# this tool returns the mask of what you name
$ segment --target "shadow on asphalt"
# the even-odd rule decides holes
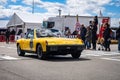
[[[49,58],[45,60],[47,61],[58,62],[71,61],[87,61],[92,59],[85,58],[81,58],[81,57],[77,59],[75,59],[71,57],[58,56],[53,56],[55,57],[47,57]]]
[[[79,57],[81,58],[75,59],[70,56],[49,56],[43,61],[47,61],[58,62],[71,61],[87,61],[92,59],[87,58]],[[38,55],[26,55],[23,57],[29,58],[30,60],[30,58],[39,60],[37,56]]]

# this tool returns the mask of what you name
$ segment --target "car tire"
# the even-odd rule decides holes
[[[71,54],[73,58],[78,59],[81,55],[81,51],[79,52],[75,52]]]
[[[38,45],[37,48],[37,55],[39,59],[45,59],[45,57],[46,59],[45,54],[43,54],[43,51],[41,45]]]
[[[21,50],[20,45],[17,45],[17,52],[18,56],[24,56],[25,54],[25,52]]]

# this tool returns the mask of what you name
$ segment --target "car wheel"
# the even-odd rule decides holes
[[[39,59],[45,59],[45,53],[44,55],[42,49],[40,45],[38,45],[37,48],[37,55]]]
[[[75,52],[71,54],[73,58],[78,59],[81,55],[81,51],[79,52]]]
[[[25,54],[25,52],[21,50],[20,45],[18,45],[17,48],[17,54],[20,56],[24,56]]]

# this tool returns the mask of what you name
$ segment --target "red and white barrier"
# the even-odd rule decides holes
[[[5,36],[4,35],[0,35],[0,42],[5,42]]]

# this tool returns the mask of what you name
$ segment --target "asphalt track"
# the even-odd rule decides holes
[[[15,43],[6,44],[4,43],[0,43],[0,80],[120,80],[120,53],[118,53],[117,49],[117,45],[111,45],[111,52],[94,50],[84,50],[82,53],[81,57],[78,59],[74,59],[70,56],[72,55],[60,56],[56,56],[50,57],[46,60],[39,60],[36,55],[32,54],[27,54],[23,57],[18,56],[16,52],[16,47]]]

